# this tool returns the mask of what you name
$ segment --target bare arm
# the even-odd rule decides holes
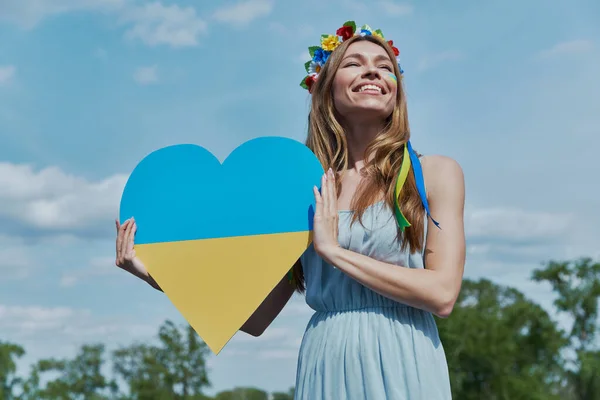
[[[441,230],[428,221],[428,230],[425,253],[425,269],[402,268],[329,244],[321,249],[323,258],[359,282],[382,295],[402,303],[426,310],[440,317],[446,317],[451,313],[460,290],[463,275],[465,258],[465,241],[463,217],[464,211],[464,180],[461,168],[455,161],[445,157],[431,156],[423,163],[423,169],[427,183],[428,193],[432,215],[440,222]],[[323,195],[324,202],[331,202],[331,197]],[[323,209],[327,210],[329,206],[324,204]]]

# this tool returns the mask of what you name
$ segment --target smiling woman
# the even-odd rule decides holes
[[[448,317],[460,290],[465,260],[464,215],[464,180],[461,168],[454,160],[440,156],[419,156],[411,147],[406,101],[397,50],[391,41],[385,41],[381,32],[364,25],[358,33],[353,22],[348,22],[333,35],[323,35],[320,47],[309,48],[313,59],[306,64],[308,74],[300,84],[312,94],[312,101],[307,142],[328,172],[323,176],[321,193],[315,189],[316,206],[313,244],[294,265],[292,286],[299,292],[306,292],[306,302],[315,312],[304,334],[299,356],[295,399],[418,399],[439,400],[451,398],[448,369],[444,351],[433,316]],[[260,334],[284,306],[291,292],[284,279],[243,328],[247,333]]]

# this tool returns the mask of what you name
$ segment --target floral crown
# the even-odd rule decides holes
[[[358,32],[354,21],[349,21],[337,30],[335,35],[329,34],[323,34],[321,37],[321,45],[308,47],[309,52],[311,59],[305,63],[305,67],[307,74],[301,81],[300,86],[311,92],[312,86],[317,79],[321,70],[331,53],[344,41],[354,36],[373,36],[378,38],[389,45],[395,54],[401,76],[404,72],[400,66],[399,51],[393,44],[392,40],[386,41],[384,36],[380,29],[376,30],[372,30],[368,25],[363,25]]]

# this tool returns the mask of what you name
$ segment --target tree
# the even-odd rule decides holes
[[[16,344],[0,341],[0,400],[10,400],[14,399],[14,391],[17,386],[22,383],[22,380],[16,376],[16,372],[17,368],[15,358],[20,358],[25,354],[25,350],[20,346]]]
[[[450,369],[453,398],[464,400],[495,399],[516,399],[541,400],[558,399],[563,368],[560,351],[567,343],[564,333],[557,329],[555,324],[540,306],[527,299],[518,290],[497,285],[486,279],[477,281],[465,280],[451,318],[438,320],[440,336],[445,348]]]
[[[49,359],[39,360],[32,368],[30,376],[23,386],[22,400],[45,400],[107,400],[112,397],[106,394],[116,390],[116,384],[104,377],[101,370],[104,364],[104,345],[100,344],[82,346],[75,358],[71,360],[65,359]],[[48,380],[44,387],[40,387],[40,378],[41,374],[58,375],[55,379]]]
[[[590,258],[584,258],[573,262],[558,262],[552,261],[546,264],[545,268],[535,270],[532,275],[532,279],[537,282],[548,282],[558,296],[554,303],[558,310],[567,314],[574,320],[569,336],[576,348],[583,351],[589,350],[595,340],[598,328],[598,300],[600,296],[600,263],[593,263]]]
[[[575,355],[571,360],[572,367],[567,370],[570,397],[579,400],[600,400],[600,354],[595,343],[598,336],[598,322],[599,312],[598,301],[600,297],[600,263],[596,262],[589,258],[583,258],[573,261],[549,261],[544,268],[536,269],[532,275],[532,279],[537,282],[546,282],[550,284],[553,290],[557,295],[554,304],[558,311],[569,315],[573,321],[568,338]]]
[[[206,365],[206,358],[209,352],[208,348],[195,332],[192,327],[188,325],[183,329],[183,334],[171,321],[167,321],[159,328],[159,345],[136,344],[119,349],[113,353],[113,367],[115,374],[124,380],[128,386],[130,398],[139,400],[184,399],[200,399],[204,388],[210,386]]]
[[[272,398],[271,400],[294,400],[295,388],[293,387],[289,389],[287,393],[281,392],[276,392],[272,393]]]

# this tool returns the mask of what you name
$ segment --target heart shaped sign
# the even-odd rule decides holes
[[[218,354],[256,309],[311,243],[314,203],[313,186],[319,187],[323,169],[318,159],[306,146],[294,140],[280,137],[262,137],[247,142],[236,148],[222,164],[207,150],[197,145],[185,144],[166,147],[149,154],[136,167],[127,181],[121,200],[119,217],[122,222],[133,216],[138,227],[135,239],[136,253],[169,299],[214,353]]]

